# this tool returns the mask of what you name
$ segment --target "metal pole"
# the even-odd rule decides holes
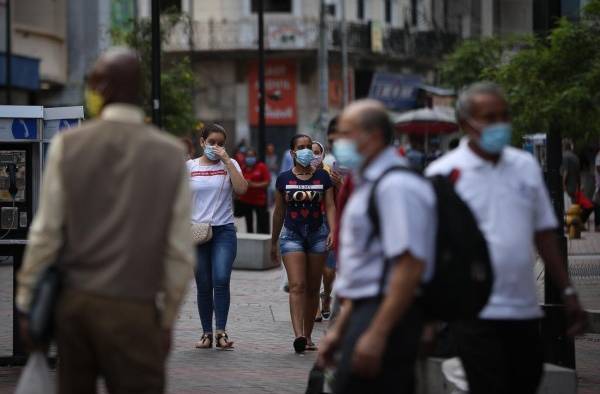
[[[5,68],[6,72],[5,82],[6,96],[6,105],[12,105],[12,67],[11,63],[12,55],[12,42],[11,9],[11,0],[6,0],[6,5],[5,9],[6,15],[6,43],[5,60],[6,64]]]
[[[161,128],[162,126],[160,98],[161,96],[161,71],[160,67],[161,53],[160,15],[160,0],[152,0],[151,18],[152,38],[152,93],[152,116],[153,122],[157,127]]]
[[[323,141],[323,139],[327,125],[329,108],[328,107],[329,94],[328,89],[329,80],[328,69],[328,47],[326,19],[326,9],[325,0],[320,0],[319,36],[318,66],[319,72],[319,103],[320,107],[319,114],[319,134],[318,139]]]
[[[263,0],[258,0],[258,54],[259,58],[258,71],[259,95],[259,120],[257,141],[258,147],[257,146],[259,160],[264,162],[265,158],[266,140],[266,129],[265,108],[266,104],[265,79],[265,62],[264,39],[264,5]]]
[[[575,352],[573,340],[565,335],[567,324],[564,307],[560,291],[553,283],[549,272],[545,268],[544,275],[544,293],[545,303],[544,307],[545,315],[542,325],[542,336],[544,343],[545,361],[570,368],[575,368]],[[567,240],[564,233],[564,194],[560,169],[562,162],[562,148],[561,133],[559,129],[549,131],[546,142],[547,156],[547,167],[546,180],[551,198],[559,223],[557,230],[561,253],[565,267],[568,271],[568,257]]]
[[[342,84],[343,104],[344,108],[348,103],[349,101],[348,70],[348,58],[347,35],[346,10],[346,0],[340,0],[341,22],[341,45],[342,67]]]

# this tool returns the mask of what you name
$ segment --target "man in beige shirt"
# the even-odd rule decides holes
[[[88,81],[87,101],[90,112],[100,112],[100,119],[88,122],[78,129],[58,135],[52,142],[43,181],[39,209],[31,227],[23,264],[18,276],[17,306],[22,315],[23,335],[27,335],[27,315],[37,281],[48,266],[57,262],[61,275],[63,286],[56,312],[56,334],[59,356],[58,384],[60,393],[95,393],[98,375],[104,378],[109,392],[132,392],[159,393],[164,391],[164,369],[177,312],[193,274],[194,252],[190,231],[190,200],[183,148],[177,140],[144,123],[144,114],[138,106],[141,79],[139,59],[135,53],[126,49],[113,49],[104,54],[95,65]]]

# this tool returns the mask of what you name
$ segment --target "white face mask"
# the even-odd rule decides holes
[[[311,166],[315,167],[315,168],[320,166],[322,164],[323,160],[323,156],[321,155],[315,155],[313,159],[311,161]]]

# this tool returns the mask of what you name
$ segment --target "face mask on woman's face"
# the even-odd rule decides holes
[[[204,149],[204,154],[209,160],[213,161],[217,161],[219,158],[215,152],[214,151],[214,147],[211,145],[205,144]]]
[[[299,164],[303,167],[307,167],[310,166],[312,159],[313,161],[314,155],[311,149],[306,148],[296,151],[296,159]]]
[[[250,167],[252,167],[256,164],[257,160],[257,158],[255,157],[246,157],[245,160],[246,165]]]
[[[311,161],[311,166],[315,167],[315,168],[319,167],[322,163],[323,160],[323,156],[321,155],[315,155],[313,159]]]

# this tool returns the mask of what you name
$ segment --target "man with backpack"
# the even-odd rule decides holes
[[[432,186],[427,180],[409,171],[398,171],[382,177],[389,169],[408,165],[405,159],[398,156],[391,144],[394,135],[393,126],[384,107],[374,100],[359,100],[348,106],[341,116],[338,126],[340,137],[334,144],[334,153],[340,165],[351,169],[355,177],[355,188],[348,202],[341,221],[340,246],[339,252],[340,266],[335,286],[336,292],[342,303],[340,314],[320,344],[318,363],[321,367],[333,364],[334,353],[340,352],[334,388],[335,393],[413,393],[415,389],[414,367],[422,324],[422,312],[415,302],[419,287],[432,277],[435,250],[436,216],[436,201]],[[377,223],[373,223],[369,207],[377,206]],[[375,204],[369,203],[373,197]]]
[[[467,136],[456,149],[431,164],[426,171],[427,175],[443,175],[452,177],[456,192],[471,209],[487,242],[494,275],[493,290],[488,302],[477,318],[454,322],[453,333],[457,340],[458,350],[469,384],[469,392],[475,394],[536,393],[542,375],[543,359],[539,328],[542,312],[538,304],[532,258],[534,244],[553,277],[553,281],[562,292],[569,322],[568,335],[580,334],[585,324],[585,316],[564,267],[556,234],[558,222],[543,180],[541,169],[532,155],[508,146],[511,140],[511,127],[507,101],[500,87],[491,83],[476,83],[462,92],[457,100],[457,119]]]

